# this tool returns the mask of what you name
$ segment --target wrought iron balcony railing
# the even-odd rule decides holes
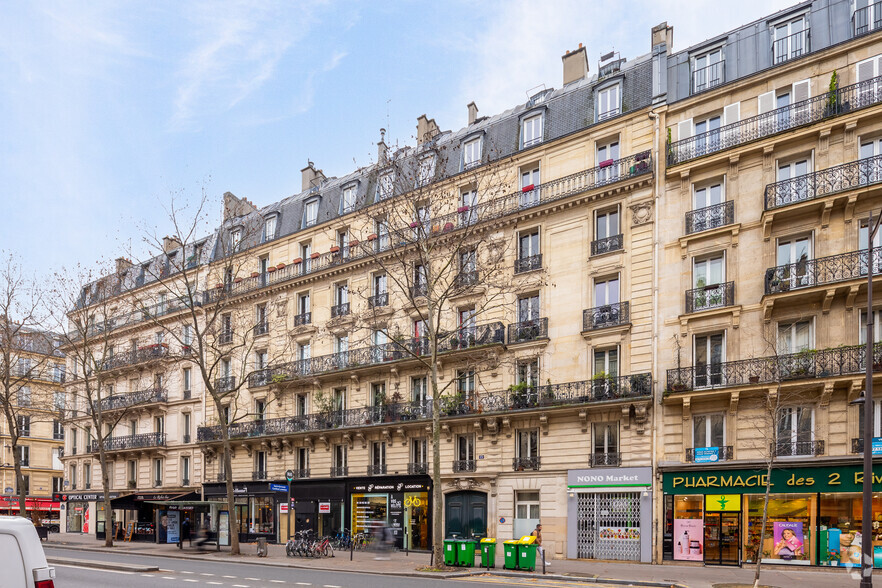
[[[348,466],[344,466],[340,467],[330,467],[330,477],[348,477]]]
[[[408,474],[414,475],[419,474],[424,475],[428,473],[429,468],[428,463],[424,462],[409,462],[408,465]]]
[[[379,464],[369,464],[367,467],[367,476],[381,475],[385,475],[387,472],[387,467],[385,463]]]
[[[876,184],[882,183],[882,154],[791,178],[767,185],[764,192],[765,210],[772,210],[793,204]]]
[[[770,452],[773,452],[775,456],[781,457],[788,456],[819,456],[824,455],[825,449],[825,444],[823,440],[815,440],[813,441],[780,441],[770,444]]]
[[[538,254],[519,258],[515,260],[514,273],[517,274],[537,270],[542,268],[542,254]]]
[[[734,201],[726,201],[719,204],[713,205],[687,212],[685,216],[686,224],[686,233],[687,235],[717,228],[734,223]]]
[[[601,329],[614,326],[627,325],[630,321],[630,309],[628,300],[616,303],[604,305],[584,310],[583,313],[583,330],[587,331]]]
[[[723,126],[723,127],[678,140],[668,145],[667,161],[670,167],[693,159],[739,146],[800,127],[818,122],[824,119],[871,106],[882,102],[882,76],[842,87],[833,92],[826,92],[821,95]]]
[[[294,475],[294,479],[306,479],[310,478],[310,468],[300,468],[292,470]]]
[[[268,322],[263,322],[254,326],[253,330],[254,336],[264,335],[269,333],[269,326]]]
[[[382,307],[388,306],[389,298],[388,292],[384,292],[368,297],[368,303],[369,307],[373,308]]]
[[[864,440],[862,436],[857,438],[852,438],[851,449],[851,453],[863,453],[864,447]],[[874,437],[871,444],[877,444],[882,443],[882,437]]]
[[[773,64],[777,65],[804,55],[810,51],[810,29],[808,28],[775,40],[772,47]]]
[[[477,468],[477,464],[476,460],[458,460],[454,461],[453,460],[452,469],[454,473],[475,472]]]
[[[217,392],[221,393],[228,392],[232,390],[236,387],[236,380],[235,376],[227,376],[215,379],[214,385]]]
[[[311,312],[305,312],[294,316],[293,319],[294,325],[295,327],[307,325],[311,323]]]
[[[460,271],[454,278],[454,286],[458,288],[467,288],[475,286],[479,283],[479,273],[475,270],[468,270],[464,271]]]
[[[867,275],[869,255],[865,249],[824,257],[804,260],[767,269],[765,276],[765,295],[771,295],[811,287],[848,281],[862,278]],[[873,275],[882,275],[882,247],[875,247],[873,251]]]
[[[508,325],[508,343],[512,344],[539,340],[548,338],[548,321],[547,317],[542,317]]]
[[[268,472],[265,470],[258,470],[252,472],[252,480],[255,481],[268,480]]]
[[[589,465],[592,467],[619,467],[622,462],[622,454],[619,452],[603,452],[601,453],[591,453],[589,456]]]
[[[493,393],[475,394],[470,397],[460,394],[442,397],[441,414],[443,418],[453,418],[482,413],[502,413],[514,411],[524,411],[561,406],[569,406],[646,397],[651,396],[652,376],[648,373],[604,378],[600,380],[587,380],[567,383],[518,387]],[[372,406],[230,424],[228,430],[229,438],[236,439],[299,434],[345,428],[353,428],[432,419],[432,401],[389,403],[380,406]],[[221,426],[199,426],[197,436],[198,443],[217,442],[222,438]]]
[[[721,308],[734,305],[735,291],[734,282],[725,282],[725,283],[710,285],[689,290],[686,291],[686,302],[685,313],[688,314],[716,308]]]
[[[168,396],[166,389],[154,387],[126,394],[116,395],[102,398],[99,404],[102,412],[122,409],[138,405],[152,403],[163,403],[167,402]]]
[[[540,456],[534,456],[530,457],[514,457],[512,465],[514,471],[539,471],[541,466],[541,460]]]
[[[218,345],[224,345],[231,344],[233,340],[234,332],[232,329],[222,329],[218,336]]]
[[[21,365],[14,363],[9,371],[10,375],[16,378],[20,378],[34,380],[39,380],[56,383],[64,383],[66,378],[65,370],[63,366],[41,365],[36,364],[28,366]]]
[[[799,380],[858,374],[865,372],[865,345],[856,345],[817,350],[806,350],[794,353],[671,369],[667,370],[667,391],[671,392],[774,383],[787,380]],[[872,360],[874,371],[882,371],[882,343],[875,343]]]
[[[721,446],[715,449],[717,449],[714,461],[731,461],[733,458],[733,446]],[[695,448],[686,448],[686,454],[685,461],[691,463],[695,461]]]
[[[348,315],[350,312],[350,305],[349,301],[344,303],[338,304],[331,307],[331,318],[335,318]]]
[[[619,234],[608,237],[591,241],[591,255],[598,255],[623,249],[623,234]]]
[[[132,449],[159,447],[166,446],[166,433],[143,433],[132,435],[106,438],[104,441],[105,451],[116,451]],[[99,451],[97,440],[92,440],[90,444],[90,452],[95,453]]]
[[[425,283],[417,283],[410,287],[410,294],[411,298],[416,298],[423,297],[427,296],[428,290],[428,285]]]
[[[107,359],[101,364],[104,371],[109,371],[136,365],[147,362],[172,357],[167,343],[158,343],[126,352],[118,353]]]
[[[217,474],[216,479],[217,482],[225,482],[227,478],[225,474],[227,473],[221,472]]]
[[[100,322],[91,322],[85,326],[85,336],[91,337],[122,328],[156,320],[164,316],[191,308],[188,296],[182,296],[150,305],[146,305],[134,311],[110,317]],[[196,306],[200,306],[204,296],[202,292],[194,292],[192,297]],[[72,332],[67,334],[71,341],[81,340],[83,332]]]
[[[852,19],[854,36],[856,37],[882,28],[882,2],[876,2],[862,8],[855,10]]]
[[[725,61],[723,60],[692,71],[692,94],[696,94],[715,87],[721,84],[725,81]]]

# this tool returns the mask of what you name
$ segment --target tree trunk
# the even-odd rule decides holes
[[[232,471],[231,454],[231,445],[229,437],[229,423],[222,422],[221,428],[223,447],[223,454],[222,458],[224,463],[225,483],[227,506],[229,511],[230,537],[231,555],[239,555],[240,551],[237,514],[235,507],[235,502]],[[223,414],[223,410],[221,406],[217,406],[218,414],[221,415],[221,421],[224,421]],[[220,541],[220,529],[219,520],[215,522],[218,530],[218,544]]]
[[[12,439],[12,447],[14,463],[14,468],[19,504],[19,516],[23,517],[27,517],[26,508],[26,494],[22,470],[20,451],[17,451],[19,438],[17,434]]]
[[[762,520],[757,551],[757,557],[754,584],[754,588],[758,588],[761,570],[762,556],[762,550],[765,537],[765,528],[767,520],[771,481],[771,474],[775,457],[777,441],[777,432],[775,428],[775,421],[773,420],[772,442],[771,442],[769,459],[767,465]]]
[[[433,452],[432,457],[433,461],[432,468],[432,497],[433,503],[432,522],[433,526],[432,539],[432,548],[434,564],[437,568],[443,565],[443,530],[442,526],[443,500],[441,481],[440,436],[440,394],[438,384],[437,364],[433,360],[431,373],[432,385],[432,442]]]
[[[104,440],[99,434],[99,457],[102,475],[103,498],[105,517],[105,547],[113,547],[113,522],[111,501],[110,494],[110,478],[107,469],[107,458],[104,446]],[[94,523],[97,532],[97,512]]]

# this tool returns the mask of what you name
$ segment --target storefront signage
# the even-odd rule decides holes
[[[329,514],[331,511],[331,507],[330,502],[320,502],[318,506],[318,510],[319,514]]]
[[[61,502],[85,502],[103,500],[104,496],[103,493],[65,493],[67,494],[56,493],[53,498],[53,500]],[[108,496],[112,499],[119,497],[119,492],[110,492]]]
[[[229,511],[219,511],[218,516],[218,542],[219,546],[229,546],[231,541],[230,530],[230,515]]]
[[[707,463],[719,461],[719,456],[720,454],[719,447],[706,447],[704,448],[694,448],[693,462],[698,463]]]
[[[796,467],[773,469],[771,476],[771,492],[862,492],[863,474],[862,465],[829,467]],[[719,470],[715,471],[663,473],[663,492],[670,494],[703,494],[723,490],[730,494],[756,493],[764,491],[767,479],[766,470]],[[882,465],[875,465],[873,487],[874,491],[882,491]]]
[[[721,495],[705,495],[705,510],[709,512],[740,512],[741,508],[741,495],[737,494],[725,494]]]
[[[131,497],[133,501],[147,501],[149,500],[166,501],[174,499],[179,494],[137,494]]]
[[[271,483],[270,485],[269,483],[269,488],[271,491],[282,492],[287,492],[288,487],[286,485],[276,484]]]
[[[181,519],[180,512],[173,511],[169,511],[166,516],[167,527],[166,536],[166,543],[178,543],[180,540]]]
[[[652,486],[652,468],[627,468],[605,469],[600,468],[581,470],[568,470],[568,487],[575,488],[614,487],[641,486]]]
[[[877,437],[872,439],[872,455],[877,456],[882,455],[882,437]]]
[[[408,483],[398,482],[396,483],[374,484],[373,483],[363,484],[356,484],[351,487],[351,492],[364,492],[368,493],[381,492],[423,491],[428,490],[428,485],[421,483]]]

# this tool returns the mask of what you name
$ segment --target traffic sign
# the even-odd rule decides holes
[[[287,480],[290,482],[294,480],[294,471],[290,469],[286,471],[285,475]]]

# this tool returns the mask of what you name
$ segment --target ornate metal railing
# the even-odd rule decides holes
[[[252,471],[252,480],[255,481],[268,480],[268,472],[265,470]]]
[[[411,298],[426,297],[428,292],[428,287],[427,283],[418,283],[410,286],[410,294]]]
[[[134,435],[106,438],[104,441],[105,451],[114,451],[143,448],[158,447],[164,447],[166,444],[166,433],[143,433]],[[98,441],[93,439],[90,443],[90,452],[94,453],[98,452]]]
[[[218,336],[218,345],[224,345],[231,344],[233,340],[234,332],[232,329],[222,329]]]
[[[236,380],[235,376],[228,376],[224,377],[216,378],[214,384],[217,392],[222,393],[230,391],[234,389],[236,385]]]
[[[854,36],[860,36],[876,30],[882,27],[882,2],[876,2],[853,12],[852,20]]]
[[[770,452],[779,457],[788,456],[819,456],[824,455],[825,449],[825,443],[822,439],[812,441],[780,441],[770,444]]]
[[[716,461],[728,461],[733,459],[733,446],[722,446],[717,448],[716,457]],[[686,448],[686,454],[685,461],[690,463],[695,461],[695,448]]]
[[[254,336],[264,335],[269,333],[269,322],[263,322],[259,323],[253,327],[253,332]]]
[[[66,379],[66,374],[63,366],[45,365],[21,365],[17,363],[13,363],[10,370],[10,375],[17,378],[23,378],[33,380],[39,380],[56,383],[64,383]]]
[[[725,81],[725,59],[715,63],[713,63],[702,68],[693,70],[692,75],[692,95],[715,87],[721,84]]]
[[[475,472],[477,468],[477,460],[455,460],[452,464],[452,469],[454,473]]]
[[[348,466],[343,466],[339,467],[330,467],[330,477],[344,477],[348,476]]]
[[[511,324],[508,327],[508,343],[511,344],[539,340],[548,338],[548,321],[547,317],[543,317]]]
[[[126,394],[116,395],[104,398],[102,398],[99,404],[101,411],[109,411],[122,409],[138,405],[157,402],[162,403],[167,402],[167,390],[163,388],[157,388],[155,387]]]
[[[514,271],[515,274],[542,269],[542,254],[537,254],[531,256],[519,258],[515,260]]]
[[[335,318],[348,315],[350,312],[350,305],[349,301],[344,303],[338,304],[331,307],[331,318]]]
[[[293,322],[295,327],[306,325],[311,323],[311,312],[305,312],[293,316]]]
[[[685,216],[687,235],[720,227],[734,223],[734,201],[727,201],[717,204],[687,212]]]
[[[810,28],[805,29],[773,41],[772,49],[773,64],[778,65],[792,59],[802,56],[810,51]]]
[[[809,379],[858,374],[865,372],[865,345],[856,345],[817,350],[807,350],[794,353],[671,369],[667,370],[667,392],[672,392],[774,383],[780,381]],[[882,343],[874,343],[872,363],[874,371],[882,371]]]
[[[685,304],[685,314],[734,305],[735,293],[734,281],[718,284],[710,285],[689,290],[686,291]]]
[[[623,234],[619,234],[608,237],[591,241],[591,255],[598,255],[623,249]]]
[[[387,467],[385,463],[380,464],[369,464],[367,467],[367,476],[381,475],[385,475],[387,472]]]
[[[183,296],[150,305],[146,305],[131,312],[108,318],[100,322],[92,322],[86,326],[86,336],[91,337],[114,330],[157,319],[170,314],[190,308],[189,297]],[[202,292],[194,292],[192,297],[198,307],[204,296]],[[67,335],[71,340],[75,341],[82,338],[82,333],[72,332]]]
[[[310,476],[310,468],[302,468],[300,469],[296,469],[292,470],[294,475],[294,479],[308,479]]]
[[[583,311],[583,330],[587,331],[628,324],[630,321],[630,309],[628,300],[616,303],[609,304],[587,309]]]
[[[541,458],[538,456],[533,456],[531,457],[517,457],[513,458],[512,467],[514,471],[539,471],[541,466]]]
[[[700,157],[725,150],[820,121],[824,119],[871,106],[882,102],[882,77],[877,77],[802,101],[723,126],[717,129],[679,140],[669,144],[667,156],[668,165],[673,166]]]
[[[461,271],[454,277],[454,285],[458,288],[466,288],[476,286],[479,282],[479,273],[475,270],[471,270],[467,271]]]
[[[651,395],[652,378],[650,373],[636,374],[566,383],[531,386],[475,395],[468,399],[462,394],[441,397],[441,414],[443,418],[454,418],[473,414],[500,413],[647,397]],[[295,434],[343,428],[358,428],[373,425],[432,419],[432,401],[413,401],[293,416],[230,424],[228,430],[230,438],[247,438]],[[222,433],[220,425],[198,427],[197,438],[198,442],[216,442],[221,440]]]
[[[867,276],[869,255],[866,250],[861,250],[819,258],[808,259],[767,269],[765,276],[765,294],[770,295],[800,289],[858,279]],[[873,251],[874,275],[882,275],[882,247],[875,247]]]
[[[772,210],[793,204],[847,191],[857,188],[882,183],[882,154],[798,176],[767,185],[764,192],[765,210]]]
[[[622,454],[619,452],[605,452],[603,453],[591,453],[589,456],[589,465],[592,467],[619,467],[622,462]]]
[[[172,357],[167,343],[158,343],[127,352],[117,353],[112,357],[105,360],[102,365],[102,370],[107,371],[127,367],[154,360]]]
[[[408,465],[408,474],[414,475],[416,474],[420,474],[424,475],[428,473],[428,463],[424,462],[409,462]]]
[[[368,303],[369,307],[374,308],[387,306],[389,301],[389,297],[388,292],[384,292],[368,297]]]
[[[863,453],[864,447],[864,439],[861,437],[857,438],[853,438],[851,445],[851,453]],[[874,437],[871,443],[871,451],[872,449],[872,443],[879,443],[882,439],[882,438],[878,437]]]

